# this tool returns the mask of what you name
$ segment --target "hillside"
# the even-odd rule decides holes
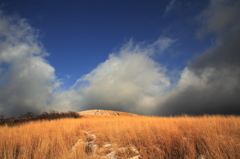
[[[91,111],[78,112],[85,117],[77,118],[65,118],[54,120],[45,120],[29,122],[18,126],[10,127],[6,125],[0,127],[0,159],[20,159],[24,158],[35,159],[124,159],[217,159],[240,159],[240,117],[236,116],[222,116],[218,115],[210,116],[202,116],[194,117],[190,116],[168,117],[157,117],[135,116],[135,114],[123,113],[111,111],[101,110],[89,110]],[[114,113],[119,113],[117,117]],[[93,114],[98,113],[103,115]]]

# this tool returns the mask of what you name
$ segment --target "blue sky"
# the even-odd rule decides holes
[[[206,64],[209,58],[217,55],[216,50],[225,47],[224,43],[235,29],[238,34],[238,1],[234,0],[229,1],[223,0],[204,0],[200,1],[186,0],[167,0],[163,1],[153,0],[125,0],[119,1],[115,0],[63,1],[41,0],[32,1],[24,0],[20,1],[14,0],[1,0],[2,36],[13,40],[2,41],[2,58],[1,65],[2,73],[1,82],[2,96],[10,97],[8,101],[2,100],[2,110],[13,114],[29,109],[37,112],[51,108],[59,110],[72,110],[77,111],[96,108],[118,110],[146,114],[153,114],[158,111],[157,115],[162,115],[182,113],[198,114],[205,113],[224,113],[226,101],[230,101],[229,92],[218,95],[215,91],[220,89],[221,82],[216,86],[208,83],[213,77],[201,70],[210,70],[212,75],[225,76],[224,72],[213,72],[219,69],[219,63],[213,64],[224,55],[211,59],[212,66]],[[23,77],[30,82],[29,90],[21,98],[27,107],[9,102],[19,94],[12,95],[10,90],[20,93],[24,84],[17,79],[18,84],[11,78],[20,79],[20,75],[14,74],[19,66],[24,68],[18,71],[32,72],[24,70],[25,67],[37,73],[32,67],[38,67],[37,77],[41,78],[39,87],[45,88],[41,91],[32,80],[36,82],[30,73]],[[187,97],[189,91],[196,97],[205,92],[211,92],[212,100],[224,96],[224,105],[210,100],[208,96],[199,98],[206,102],[196,108],[184,108],[180,111],[181,106],[175,109],[177,102],[181,105],[190,104],[178,92],[185,92]],[[28,48],[7,58],[3,51],[8,52],[11,47],[28,43]],[[18,58],[22,59],[23,63],[27,63],[26,59],[34,64],[26,66],[19,62],[12,62]],[[239,101],[235,101],[231,113],[240,110],[235,106]],[[234,76],[232,83],[238,87],[238,78]],[[232,93],[236,91],[232,86],[227,85],[228,90]],[[30,100],[30,94],[36,94],[36,101]],[[135,77],[127,76],[130,69]],[[115,95],[107,97],[101,95],[109,93]],[[215,103],[213,108],[208,109],[210,103]],[[16,86],[9,89],[12,81]],[[14,36],[14,32],[23,34],[18,36]],[[10,109],[3,105],[12,105]],[[39,65],[35,66],[37,57]],[[38,95],[44,92],[49,95]],[[10,30],[11,26],[17,30]],[[116,85],[123,85],[119,89]],[[43,97],[38,100],[37,95]],[[109,69],[118,66],[115,70]],[[121,100],[128,101],[122,104]],[[174,104],[168,101],[177,101]],[[121,95],[115,92],[123,92]],[[149,75],[147,79],[142,78]],[[49,71],[44,72],[44,68]],[[111,81],[116,82],[111,85]],[[50,55],[45,56],[46,52]],[[128,90],[124,88],[129,86]],[[109,99],[117,99],[113,101]]]
[[[132,39],[136,42],[145,42],[150,43],[162,36],[178,40],[170,50],[165,53],[160,55],[156,55],[155,60],[172,69],[183,69],[188,59],[194,56],[194,54],[202,52],[208,44],[206,40],[200,41],[196,39],[195,32],[197,26],[195,16],[205,8],[209,2],[207,1],[174,1],[170,7],[170,1],[148,1],[144,0],[138,1],[114,1],[110,0],[102,1],[58,1],[56,4],[56,1],[15,1],[8,0],[3,2],[3,10],[10,14],[15,13],[28,20],[31,26],[39,30],[39,39],[45,48],[51,55],[45,59],[55,68],[58,78],[63,78],[67,85],[71,85],[81,76],[88,73],[98,65],[107,59],[108,55],[128,41]],[[70,80],[65,78],[70,76]]]

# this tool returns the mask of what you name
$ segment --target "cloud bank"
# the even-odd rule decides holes
[[[88,74],[81,77],[69,91],[64,92],[66,98],[62,98],[62,92],[57,95],[53,105],[61,105],[61,103],[73,106],[75,110],[94,109],[105,109],[118,110],[146,114],[150,114],[152,109],[156,107],[156,97],[162,95],[170,85],[170,79],[165,74],[166,69],[149,57],[151,55],[158,50],[163,51],[169,46],[172,41],[167,38],[160,38],[159,40],[150,45],[138,44],[134,45],[132,41],[126,44],[116,53],[110,54],[107,60]]]
[[[151,44],[139,43],[136,44],[131,40],[120,48],[117,52],[110,54],[107,60],[89,73],[79,78],[73,86],[67,90],[61,91],[61,82],[56,78],[54,69],[44,58],[47,54],[37,38],[37,30],[33,29],[26,21],[18,16],[6,16],[1,11],[0,18],[0,67],[0,111],[4,112],[8,115],[18,115],[30,111],[37,113],[51,109],[55,109],[61,111],[69,111],[67,110],[79,111],[87,109],[106,109],[126,111],[144,114],[150,114],[152,109],[156,107],[156,97],[164,94],[171,84],[169,77],[165,76],[166,69],[151,58],[150,57],[156,54],[162,54],[176,41],[165,37],[161,37],[156,41]]]
[[[53,90],[57,85],[56,78],[54,74],[54,68],[47,63],[44,58],[47,54],[44,50],[40,43],[36,40],[37,31],[32,28],[26,21],[25,19],[22,19],[17,16],[8,16],[4,15],[2,11],[0,11],[0,111],[2,111],[9,115],[13,114],[20,114],[29,111],[37,112],[45,110],[47,107],[47,103],[49,99],[52,95]]]
[[[240,91],[240,23],[237,17],[240,15],[240,1],[212,0],[208,8],[203,11],[198,17],[202,26],[197,33],[197,37],[202,37],[210,33],[214,33],[216,37],[216,45],[207,49],[207,50],[193,59],[183,71],[180,79],[175,89],[167,94],[163,98],[159,98],[159,106],[156,111],[158,115],[183,114],[187,113],[192,114],[218,114],[216,113],[225,114],[240,114],[240,101],[239,97]]]
[[[117,51],[110,54],[107,60],[99,65],[89,73],[79,78],[73,86],[67,90],[61,91],[61,84],[55,75],[54,69],[44,58],[47,54],[41,44],[37,39],[37,31],[30,26],[27,21],[16,16],[7,16],[0,12],[0,111],[4,111],[7,114],[20,114],[27,111],[40,112],[50,109],[55,109],[61,111],[65,111],[69,110],[78,111],[89,109],[106,109],[124,111],[143,114],[165,115],[184,114],[240,114],[240,74],[240,23],[238,19],[240,12],[240,2],[233,0],[211,0],[209,6],[197,16],[198,23],[201,25],[196,32],[197,38],[203,38],[210,34],[214,34],[215,38],[215,44],[191,60],[182,71],[178,82],[172,83],[172,78],[166,72],[172,71],[153,60],[155,55],[163,53],[178,41],[165,37],[161,37],[156,41],[151,44],[141,43],[135,43],[131,40]],[[171,1],[172,5],[176,1]]]

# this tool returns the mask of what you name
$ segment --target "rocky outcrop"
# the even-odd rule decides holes
[[[118,159],[122,158],[131,159],[141,159],[141,154],[140,156],[139,152],[135,146],[133,145],[125,147],[120,147],[116,144],[118,143],[106,143],[101,146],[96,143],[97,138],[96,134],[92,133],[89,131],[87,131],[83,130],[84,134],[85,134],[86,138],[85,142],[81,139],[78,140],[72,148],[71,153],[71,154],[75,154],[74,153],[79,146],[80,148],[80,144],[84,145],[85,149],[85,152],[89,155],[89,159],[96,157],[98,158],[105,159]]]
[[[110,111],[104,110],[85,110],[87,111],[82,111],[78,113],[83,115],[84,114],[100,115],[113,115],[118,116],[118,114]]]
[[[137,114],[133,114],[124,112],[113,111],[107,110],[103,110],[95,109],[93,110],[89,110],[78,112],[79,115],[105,115],[120,116],[138,116]]]

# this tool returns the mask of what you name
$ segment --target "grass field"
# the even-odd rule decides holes
[[[240,159],[240,117],[234,116],[206,116],[192,117],[188,116],[170,117],[150,117],[140,116],[132,117],[126,116],[96,115],[92,115],[86,118],[70,119],[71,118],[47,121],[36,121],[12,127],[4,126],[0,126],[0,158],[3,159],[61,159],[74,158],[79,159],[104,158],[111,150],[103,149],[105,144],[114,144],[118,147],[123,147],[134,146],[138,151],[140,156],[144,159],[175,159],[173,158],[194,159],[202,158],[211,159]],[[96,135],[94,142],[99,150],[97,154],[87,150],[84,142],[90,141],[85,132]],[[128,151],[117,154],[120,158],[129,158],[133,155]],[[79,139],[82,139],[82,144],[75,145]],[[72,149],[74,145],[76,148],[75,152]]]

